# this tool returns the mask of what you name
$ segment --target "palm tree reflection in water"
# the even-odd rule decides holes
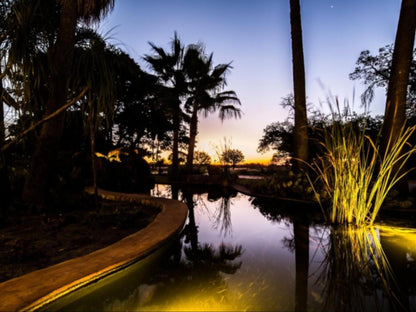
[[[183,256],[178,258],[179,262],[171,263],[170,269],[178,272],[173,279],[171,274],[169,281],[164,281],[165,286],[158,289],[158,295],[154,296],[155,302],[169,302],[169,297],[174,298],[177,296],[176,290],[179,288],[182,294],[189,293],[191,298],[197,293],[199,298],[210,297],[218,302],[224,301],[227,293],[227,285],[224,278],[220,273],[233,274],[242,266],[242,262],[233,262],[242,255],[242,246],[227,246],[222,243],[216,248],[210,244],[201,244],[198,240],[198,226],[196,225],[194,211],[194,201],[192,192],[183,191],[183,197],[189,209],[188,222],[183,232],[184,237]],[[158,296],[162,296],[165,300],[161,300]]]
[[[122,311],[151,310],[155,311],[170,310],[205,310],[222,309],[226,307],[234,309],[235,298],[226,281],[230,275],[235,274],[240,268],[243,263],[236,260],[243,254],[242,245],[229,246],[222,243],[217,246],[209,244],[200,244],[198,234],[198,228],[196,224],[194,211],[195,201],[201,198],[191,192],[184,191],[178,192],[178,188],[157,188],[153,191],[153,195],[168,197],[178,194],[181,199],[185,201],[189,209],[188,222],[183,231],[181,239],[177,241],[169,252],[165,252],[166,258],[159,256],[149,260],[148,269],[143,263],[144,271],[140,270],[135,274],[128,274],[125,280],[120,279],[115,286],[110,284],[106,287],[101,287],[95,298],[87,298],[81,302],[77,302],[74,306],[69,305],[67,310],[73,311],[77,310],[88,311],[94,310],[113,311]],[[123,289],[122,294],[114,294],[117,288]]]
[[[231,304],[232,300],[229,296],[229,291],[227,283],[227,276],[236,273],[243,263],[235,260],[242,255],[242,245],[228,246],[222,243],[217,247],[210,244],[200,244],[198,236],[198,227],[195,221],[194,206],[198,196],[187,190],[178,192],[189,208],[188,222],[182,233],[183,238],[179,241],[170,257],[164,260],[159,269],[141,283],[140,287],[133,291],[133,295],[120,304],[116,301],[110,305],[105,306],[109,310],[121,309],[126,310],[136,309],[155,310],[205,310],[211,310],[215,307],[222,307]],[[156,192],[160,195],[167,196],[178,191],[172,188],[164,192]]]

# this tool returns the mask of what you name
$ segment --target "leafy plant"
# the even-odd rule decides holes
[[[316,159],[312,165],[313,170],[318,174],[318,180],[323,184],[323,189],[330,199],[330,208],[325,213],[331,223],[362,225],[373,223],[387,195],[394,185],[407,174],[408,170],[404,170],[405,163],[414,151],[416,147],[405,148],[410,137],[415,130],[415,127],[403,129],[399,139],[394,142],[389,141],[386,154],[381,152],[378,144],[365,134],[365,126],[359,127],[355,124],[348,121],[349,110],[347,106],[342,114],[337,101],[337,111],[332,111],[332,123],[323,128],[323,140],[321,144],[324,151],[323,155]],[[315,186],[316,182],[309,178],[311,185],[314,189],[316,199],[321,203],[321,195]]]

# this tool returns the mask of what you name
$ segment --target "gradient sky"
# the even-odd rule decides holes
[[[212,146],[219,146],[225,137],[232,142],[232,147],[242,150],[247,161],[270,160],[272,153],[258,154],[256,150],[264,128],[272,122],[285,120],[289,112],[280,107],[281,99],[293,91],[292,80],[291,47],[289,9],[289,0],[116,0],[114,11],[100,24],[100,31],[110,37],[112,42],[130,54],[145,70],[150,70],[141,57],[151,52],[149,41],[168,50],[175,30],[185,45],[203,41],[207,53],[214,52],[214,64],[232,62],[233,69],[229,72],[227,89],[235,90],[242,103],[243,117],[238,120],[225,120],[222,124],[216,113],[205,119],[201,116],[200,120],[197,150],[207,151],[214,157]],[[306,80],[307,101],[318,107],[324,102],[329,93],[348,100],[360,112],[359,97],[363,89],[361,82],[349,80],[348,74],[352,72],[360,52],[367,49],[376,55],[379,48],[394,42],[400,8],[401,0],[301,0],[301,8]],[[384,110],[384,90],[379,90],[370,108],[372,114],[382,114]]]

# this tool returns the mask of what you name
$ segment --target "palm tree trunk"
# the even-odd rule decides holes
[[[188,241],[189,239],[191,246],[192,253],[196,253],[197,251],[199,246],[198,237],[198,226],[196,226],[194,209],[193,194],[188,190],[187,189],[184,193],[184,197],[186,201],[186,203],[188,207],[188,217],[189,221],[186,227],[187,229],[186,233]]]
[[[67,93],[67,83],[72,64],[75,36],[75,31],[77,19],[76,1],[70,0],[61,0],[61,12],[59,30],[56,45],[49,51],[51,58],[50,70],[48,79],[49,97],[46,106],[45,116],[57,110],[66,103]],[[58,150],[58,145],[62,135],[63,127],[64,114],[61,114],[43,125],[32,160],[31,167],[25,185],[23,193],[23,199],[27,202],[40,207],[44,205],[46,193],[48,186],[48,178],[50,174],[54,172],[54,168],[56,164],[56,158]]]
[[[388,153],[391,146],[388,146],[389,142],[396,142],[401,132],[406,120],[406,102],[407,88],[412,58],[416,25],[416,0],[403,0],[401,7],[393,54],[391,72],[388,86],[387,95],[382,133],[381,150],[383,154]],[[407,192],[407,180],[403,179],[399,187],[403,192]]]
[[[309,225],[305,222],[297,220],[293,220],[294,235],[295,247],[295,257],[296,275],[295,298],[295,311],[307,311],[308,278],[309,262]]]
[[[175,103],[175,108],[173,120],[173,125],[174,129],[173,134],[173,140],[172,161],[172,166],[171,177],[175,179],[177,178],[179,169],[179,159],[178,155],[179,147],[179,140],[180,118],[180,110],[179,103]]]
[[[306,163],[308,159],[308,147],[307,118],[306,103],[305,80],[304,59],[303,52],[302,33],[300,7],[299,0],[290,0],[290,19],[291,27],[292,49],[293,80],[294,88],[295,112],[294,141],[294,162],[293,162],[295,170],[302,170],[306,169]]]
[[[194,150],[196,142],[197,131],[198,121],[198,105],[195,103],[193,107],[193,110],[190,122],[190,133],[188,149],[187,158],[187,170],[188,174],[192,174],[193,166]]]

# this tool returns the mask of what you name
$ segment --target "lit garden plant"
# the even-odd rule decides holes
[[[374,142],[370,137],[365,134],[365,125],[357,126],[348,121],[348,114],[341,115],[339,108],[337,113],[332,112],[332,123],[323,130],[323,139],[322,144],[324,151],[323,156],[315,160],[311,167],[317,174],[323,188],[321,192],[315,187],[315,183],[310,179],[317,201],[322,204],[322,195],[328,196],[330,204],[328,209],[323,210],[331,223],[337,224],[372,225],[387,195],[394,185],[407,174],[409,170],[405,170],[405,163],[414,151],[416,147],[408,145],[408,141],[416,127],[404,128],[399,138],[395,141],[388,144],[387,153],[381,153],[378,142]]]

